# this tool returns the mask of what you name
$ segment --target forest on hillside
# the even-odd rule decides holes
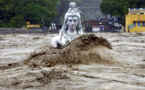
[[[145,8],[145,0],[102,0],[101,5],[100,5],[102,13],[106,15],[109,14],[112,16],[125,16],[128,12],[128,8]]]
[[[73,1],[77,3],[77,6],[79,6],[81,11],[82,10],[81,7],[95,7],[99,8],[100,6],[101,0],[0,0],[0,27],[11,28],[20,28],[24,26],[25,26],[27,21],[30,21],[30,23],[35,24],[39,24],[43,27],[44,26],[49,26],[51,22],[55,22],[62,21],[64,20],[61,20],[68,9],[69,7],[69,3]],[[85,15],[89,14],[91,10],[86,10]]]
[[[128,14],[128,8],[145,8],[145,0],[102,0],[101,5],[100,4],[101,11],[104,15],[108,15],[121,17],[122,20],[121,20],[124,25],[125,21],[125,15]]]
[[[82,11],[81,15],[84,21],[85,20],[95,20],[100,17],[104,15],[100,14],[102,13],[105,15],[118,16],[122,18],[122,22],[123,20],[124,22],[125,16],[128,12],[128,8],[144,8],[145,6],[145,0],[0,0],[0,27],[11,28],[20,28],[26,25],[26,22],[29,21],[33,24],[39,24],[43,27],[44,26],[49,26],[51,22],[63,22],[63,19],[64,15],[68,9],[69,7],[69,3],[73,1],[74,2],[76,2],[78,8],[79,7],[80,7],[80,11]]]

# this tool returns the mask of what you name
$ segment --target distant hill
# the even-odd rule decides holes
[[[67,11],[69,7],[69,3],[72,2],[76,2],[77,6],[78,8],[79,6],[79,10],[82,11],[81,16],[82,16],[82,20],[86,20],[84,21],[89,20],[95,20],[103,15],[101,14],[100,9],[100,5],[102,0],[59,0],[58,5],[58,15],[56,20],[55,20],[57,24],[62,24],[64,20],[64,16]]]
[[[100,4],[102,0],[71,0],[69,1],[74,1],[75,2],[81,7],[100,7]]]
[[[78,7],[80,7],[80,10],[83,11],[84,15],[84,18],[83,16],[84,20],[96,20],[97,18],[102,16],[101,12],[100,11],[100,5],[102,0],[69,0],[72,1],[76,2]]]

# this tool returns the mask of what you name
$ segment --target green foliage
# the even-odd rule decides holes
[[[16,16],[12,17],[12,18],[9,22],[9,27],[11,28],[15,28],[15,27],[19,28],[23,27],[20,25],[25,25],[25,21],[26,22],[23,16],[21,15]]]
[[[0,27],[10,27],[12,28],[17,27],[21,27],[25,25],[27,20],[28,21],[29,21],[34,24],[41,24],[42,26],[42,19],[43,17],[43,21],[47,24],[44,24],[48,26],[51,20],[56,17],[57,13],[56,7],[57,9],[57,4],[58,0],[0,0]]]
[[[122,20],[123,25],[124,24],[125,18],[125,16],[128,12],[128,8],[143,8],[144,7],[145,9],[145,0],[102,0],[102,2],[100,6],[101,8],[101,12],[105,15],[111,14],[109,15],[114,16],[120,16]]]
[[[145,0],[102,0],[100,7],[101,7],[101,12],[105,15],[111,14],[109,15],[114,16],[118,16],[122,17],[122,20],[128,12],[128,8],[140,8],[145,7]]]

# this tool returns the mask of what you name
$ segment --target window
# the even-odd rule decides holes
[[[136,22],[133,22],[133,25],[136,26]]]
[[[139,28],[141,25],[139,21],[138,24]]]
[[[142,26],[145,26],[145,22],[144,23],[143,21]]]
[[[140,15],[144,15],[144,13],[140,13]]]

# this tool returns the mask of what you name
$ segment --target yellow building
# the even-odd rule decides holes
[[[26,26],[28,29],[33,28],[40,28],[40,25],[38,24],[31,24],[31,23],[27,21],[26,24]]]
[[[129,8],[129,12],[127,16],[126,14],[126,32],[141,32],[145,31],[145,8]]]

